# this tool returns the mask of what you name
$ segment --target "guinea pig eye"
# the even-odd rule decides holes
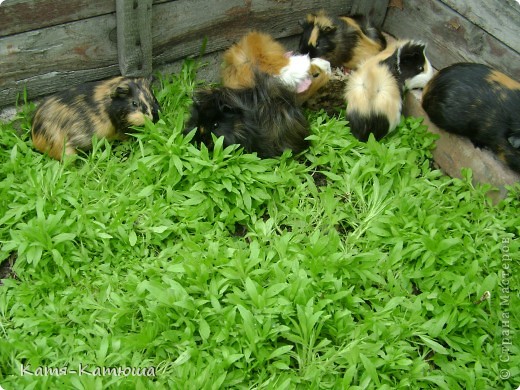
[[[421,67],[420,65],[419,70],[421,73],[424,69],[424,67],[422,66]]]
[[[219,122],[215,122],[213,125],[213,129],[217,129],[219,126]]]
[[[138,103],[136,101],[132,101],[132,106],[134,107],[138,107]]]

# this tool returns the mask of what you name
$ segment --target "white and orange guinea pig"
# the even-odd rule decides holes
[[[419,42],[411,41],[397,41],[387,47],[384,51],[362,63],[351,75],[347,83],[345,94],[347,105],[346,116],[349,121],[352,134],[361,141],[367,141],[371,132],[377,141],[396,128],[400,122],[404,90],[424,87],[433,75],[433,69],[425,53],[425,45]]]
[[[224,53],[221,73],[222,85],[228,88],[236,89],[253,88],[256,78],[255,73],[260,72],[277,78],[291,90],[299,96],[298,101],[302,102],[308,98],[328,81],[331,72],[330,63],[320,58],[310,59],[309,55],[294,54],[286,50],[283,45],[266,33],[252,31],[244,36],[240,41],[233,45]]]

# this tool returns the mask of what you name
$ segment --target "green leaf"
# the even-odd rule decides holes
[[[419,335],[419,336],[424,343],[434,351],[440,354],[446,355],[449,354],[448,350],[440,344],[437,342],[423,335]]]
[[[369,376],[372,380],[374,382],[380,387],[381,383],[375,367],[371,360],[367,358],[364,354],[360,353],[359,356],[362,363],[365,368],[365,369]]]
[[[209,338],[210,334],[210,328],[208,324],[205,320],[201,318],[199,321],[199,333],[201,337],[203,340],[207,340]]]
[[[128,237],[129,239],[129,243],[133,248],[137,242],[137,236],[135,232],[135,231],[131,230]]]
[[[281,347],[280,347],[275,350],[268,356],[268,360],[270,360],[278,357],[287,353],[293,349],[293,346],[291,345],[286,345]]]

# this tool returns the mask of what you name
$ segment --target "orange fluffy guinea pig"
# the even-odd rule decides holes
[[[316,91],[327,82],[331,73],[328,61],[317,59],[311,60],[309,56],[296,54],[287,51],[284,46],[269,35],[261,32],[254,31],[247,34],[238,42],[232,46],[224,53],[221,74],[223,86],[234,89],[250,88],[254,86],[257,72],[263,73],[280,79],[288,88],[301,96],[300,101],[310,97],[311,93]]]

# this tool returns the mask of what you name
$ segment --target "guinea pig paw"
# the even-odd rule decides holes
[[[313,58],[311,61],[311,65],[314,65],[321,69],[323,69],[321,70],[329,75],[332,75],[332,69],[329,61],[319,58]]]

